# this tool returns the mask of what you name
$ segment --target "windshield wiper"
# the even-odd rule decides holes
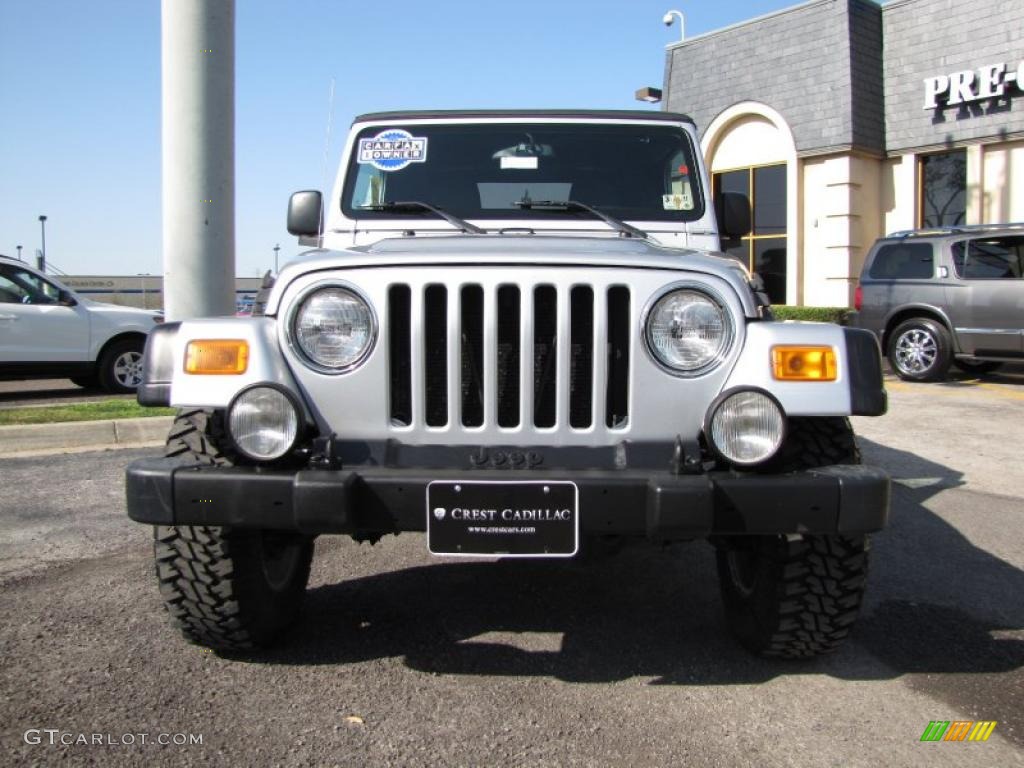
[[[463,232],[475,234],[486,234],[485,230],[447,212],[440,208],[428,203],[420,201],[396,201],[366,206],[362,207],[373,211],[390,212],[432,212]]]
[[[557,201],[545,200],[541,201],[521,200],[513,203],[516,207],[529,210],[537,209],[543,211],[583,211],[588,212],[596,216],[625,236],[646,239],[648,234],[590,205],[574,200]]]

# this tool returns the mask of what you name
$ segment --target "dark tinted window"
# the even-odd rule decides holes
[[[1006,236],[994,238],[988,238],[956,243],[953,247],[954,266],[958,275],[966,279],[1018,279],[1024,276],[1024,236]]]
[[[921,171],[920,224],[924,228],[952,226],[965,223],[966,205],[966,150],[961,150],[923,156],[920,161]]]
[[[927,279],[932,277],[934,273],[932,245],[921,243],[898,243],[881,247],[876,254],[869,273],[871,278],[883,280],[888,279]]]
[[[755,235],[786,234],[787,216],[786,177],[787,165],[773,165],[754,168],[754,207],[753,214]]]
[[[750,206],[750,169],[741,170],[715,173],[713,179],[714,194],[716,198],[725,193],[742,195]],[[721,247],[723,252],[739,260],[750,267],[750,246],[748,238],[737,237],[733,238],[722,235],[721,240]]]
[[[750,182],[748,169],[743,170],[722,172],[715,175],[716,188],[716,192],[724,192],[740,194],[748,198],[749,203]]]
[[[763,279],[766,291],[773,303],[784,303],[786,294],[787,240],[783,237],[778,238],[758,238],[754,240],[754,269]]]
[[[588,204],[621,219],[693,221],[703,216],[704,202],[691,141],[683,129],[666,125],[626,125],[591,123],[484,123],[464,124],[428,124],[386,128],[371,126],[360,131],[348,170],[341,206],[346,215],[361,219],[394,218],[396,214],[374,210],[374,206],[399,201],[428,202],[460,217],[492,219],[533,218],[593,219],[591,214],[572,212],[539,212],[520,209],[517,202],[573,200]]]
[[[753,228],[751,234],[738,238],[721,237],[721,250],[726,254],[746,263],[751,270],[761,275],[772,303],[782,304],[786,302],[787,254],[787,165],[780,164],[745,168],[715,173],[713,177],[713,187],[716,198],[724,192],[744,195],[751,207]]]

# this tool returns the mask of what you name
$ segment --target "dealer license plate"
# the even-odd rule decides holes
[[[574,483],[562,481],[434,481],[427,486],[427,534],[429,551],[433,554],[450,556],[571,557],[578,551],[579,527],[578,489]]]

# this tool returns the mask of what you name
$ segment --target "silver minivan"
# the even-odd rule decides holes
[[[895,373],[903,379],[917,381],[943,380],[951,364],[971,373],[991,372],[1005,362],[1024,362],[1024,223],[1016,224],[966,226],[899,232],[878,240],[867,256],[856,293],[857,324],[876,333]]]

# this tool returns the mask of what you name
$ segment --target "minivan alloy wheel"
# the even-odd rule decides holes
[[[135,393],[143,378],[143,359],[145,338],[130,337],[120,340],[116,340],[105,348],[97,363],[97,375],[101,386],[109,392],[122,394]]]
[[[131,350],[123,353],[115,360],[113,368],[115,380],[123,387],[134,389],[142,383],[142,366],[143,354],[139,351]]]
[[[934,319],[926,317],[917,317],[906,320],[893,329],[887,343],[887,355],[895,373],[902,379],[921,382],[942,380],[948,371],[952,358],[950,336],[945,327]]]
[[[917,328],[906,331],[898,337],[895,346],[897,358],[896,364],[902,369],[911,373],[922,373],[934,366],[938,353],[936,339],[926,329]]]

